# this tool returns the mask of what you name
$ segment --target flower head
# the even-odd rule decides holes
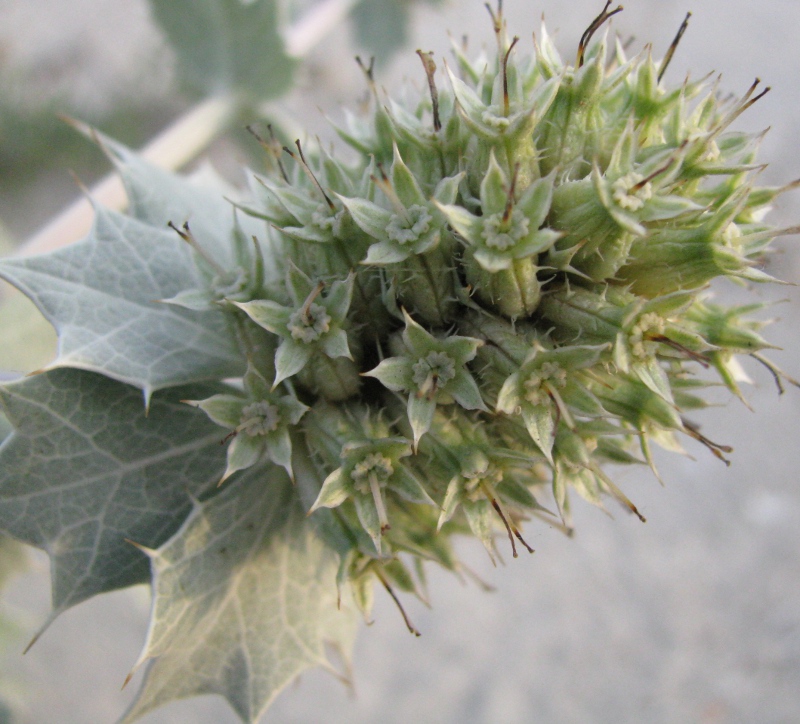
[[[291,431],[309,408],[291,395],[280,395],[270,390],[266,381],[252,365],[243,379],[244,395],[218,394],[204,400],[189,402],[205,412],[213,422],[230,430],[226,470],[220,482],[221,484],[236,471],[248,468],[265,458],[282,467],[293,479]]]
[[[377,367],[364,375],[378,379],[389,390],[408,393],[407,414],[414,436],[414,447],[418,445],[420,439],[430,428],[437,404],[451,404],[456,403],[466,410],[488,410],[483,402],[478,386],[466,365],[475,357],[477,350],[482,344],[481,340],[466,337],[452,336],[437,338],[429,333],[404,312],[406,327],[402,337],[405,348],[403,355],[383,360]]]

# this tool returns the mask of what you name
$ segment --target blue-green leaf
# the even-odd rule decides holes
[[[159,545],[177,530],[191,509],[190,496],[198,496],[215,487],[225,467],[225,449],[220,444],[220,429],[201,411],[180,402],[180,397],[207,397],[213,389],[186,388],[155,396],[146,415],[139,391],[99,375],[78,370],[58,369],[12,383],[0,389],[0,400],[15,430],[0,447],[0,531],[45,550],[51,556],[53,619],[60,612],[96,594],[148,580],[148,560],[131,542],[152,548]]]
[[[192,88],[204,94],[234,92],[246,95],[252,102],[277,97],[291,87],[295,61],[287,55],[278,25],[278,2],[272,0],[150,0],[154,15],[176,51],[185,82]]]
[[[123,721],[128,722],[169,701],[201,694],[223,695],[244,722],[255,722],[281,690],[306,668],[321,666],[332,669],[324,651],[326,643],[336,646],[345,660],[349,659],[355,629],[353,611],[337,608],[336,573],[339,559],[314,533],[312,524],[307,521],[283,469],[269,465],[252,468],[207,502],[198,503],[182,528],[158,550],[152,552],[154,607],[148,638],[140,661],[152,659],[142,691]]]
[[[189,247],[172,231],[155,227],[109,210],[99,208],[92,232],[83,241],[52,253],[36,257],[8,259],[0,263],[0,274],[30,297],[59,333],[58,356],[52,367],[73,367],[101,373],[144,390],[146,400],[157,389],[193,382],[241,375],[245,369],[230,316],[214,309],[198,312],[158,302],[188,288],[202,285]]]

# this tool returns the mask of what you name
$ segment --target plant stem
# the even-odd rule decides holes
[[[234,93],[208,97],[191,109],[139,151],[142,158],[165,169],[175,170],[187,164],[205,150],[213,140],[223,133],[235,118],[238,105]],[[108,174],[83,197],[74,202],[18,248],[16,253],[21,256],[45,253],[77,241],[90,231],[94,215],[94,204],[117,210],[126,209],[127,201],[123,186],[117,174]],[[284,32],[286,53],[296,58],[304,57],[339,23],[349,14],[359,0],[322,0]]]
[[[178,119],[141,150],[140,154],[145,160],[168,169],[176,169],[186,164],[206,148],[212,140],[226,128],[234,116],[236,105],[232,94],[207,98]],[[48,252],[78,240],[90,230],[94,215],[94,204],[117,210],[126,208],[127,200],[122,182],[116,174],[109,174],[91,189],[87,195],[74,202],[19,248],[17,254],[24,256]]]

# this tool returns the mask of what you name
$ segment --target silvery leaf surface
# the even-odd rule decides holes
[[[225,467],[225,449],[220,444],[220,430],[203,412],[181,402],[182,397],[207,396],[214,388],[198,386],[157,394],[146,413],[138,390],[93,373],[68,369],[57,369],[8,384],[0,390],[0,401],[15,430],[0,446],[0,530],[24,542],[44,549],[51,557],[53,620],[60,612],[96,594],[149,580],[148,559],[133,543],[156,548],[173,534],[191,511],[191,497],[213,490]]]
[[[188,223],[198,242],[208,254],[226,269],[235,265],[233,232],[235,220],[248,239],[255,234],[262,242],[267,234],[264,222],[236,210],[230,199],[237,200],[238,192],[208,167],[191,177],[181,176],[153,165],[123,145],[106,136],[92,132],[114,164],[124,185],[128,199],[128,213],[138,220],[164,230],[170,221],[178,227]]]
[[[230,316],[214,309],[200,312],[158,302],[202,284],[190,247],[171,230],[159,228],[100,207],[90,236],[76,244],[42,256],[8,259],[0,263],[0,274],[30,297],[59,333],[58,356],[50,367],[72,367],[101,373],[144,390],[146,401],[155,390],[171,386],[241,375],[245,369]]]
[[[268,464],[249,469],[227,485],[219,495],[197,505],[181,529],[160,548],[152,552],[154,603],[149,635],[140,662],[151,659],[142,690],[122,722],[130,722],[168,701],[195,695],[214,694],[223,695],[244,722],[255,722],[281,690],[303,670],[315,666],[331,667],[325,653],[325,644],[332,644],[348,660],[356,625],[351,610],[337,607],[336,573],[339,557],[316,536],[313,523],[306,518],[284,469]]]

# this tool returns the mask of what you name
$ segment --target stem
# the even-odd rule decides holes
[[[236,98],[232,93],[208,97],[192,108],[140,150],[139,155],[146,160],[169,171],[181,168],[202,153],[213,140],[225,132],[235,118],[238,105]],[[109,174],[90,190],[87,198],[81,198],[71,204],[17,250],[16,255],[27,256],[48,252],[70,244],[88,234],[94,218],[94,203],[120,212],[127,207],[127,198],[122,183],[116,174]],[[286,54],[296,58],[304,57],[349,14],[359,0],[323,0],[284,32]]]
[[[286,53],[297,58],[302,58],[308,55],[319,42],[339,23],[345,19],[360,0],[325,0],[319,2],[298,21],[287,29],[284,35]]]
[[[224,95],[209,97],[193,108],[152,140],[139,154],[146,160],[167,169],[176,169],[188,163],[206,148],[212,140],[225,130],[234,117],[236,105],[233,95]],[[88,196],[79,199],[63,211],[20,247],[17,254],[23,256],[48,252],[74,242],[87,234],[91,227],[95,215],[94,204],[121,211],[128,205],[123,183],[116,174],[109,174],[89,191]]]

